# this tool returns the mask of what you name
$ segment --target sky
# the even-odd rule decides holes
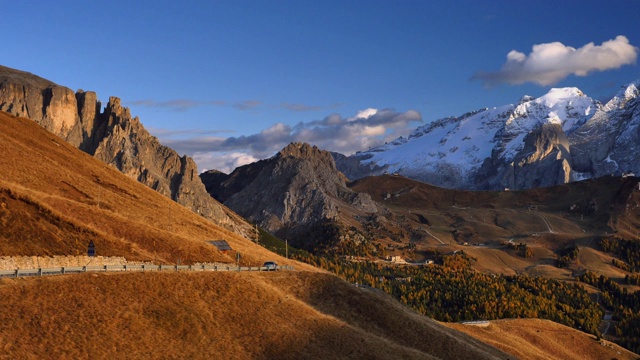
[[[32,73],[74,90],[95,91],[105,106],[110,96],[117,96],[161,143],[194,158],[200,171],[215,169],[228,173],[236,167],[274,155],[289,143],[298,140],[347,155],[383,144],[436,119],[518,102],[525,95],[540,97],[554,87],[577,87],[589,96],[605,102],[623,85],[639,79],[640,0],[576,1],[539,1],[315,0],[104,1],[58,0],[0,0],[3,16],[0,64]]]

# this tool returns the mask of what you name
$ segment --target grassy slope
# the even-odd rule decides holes
[[[413,359],[445,358],[468,359],[505,359],[507,355],[468,336],[447,328],[404,307],[383,294],[357,288],[327,274],[304,272],[266,273],[161,273],[91,274],[50,278],[0,279],[0,297],[7,306],[0,307],[0,357],[27,359],[52,358],[130,359],[134,358],[245,359],[334,359],[345,358],[390,359],[398,358]]]
[[[450,327],[464,332],[480,340],[497,347],[521,359],[564,359],[568,360],[607,359],[637,359],[638,355],[610,342],[603,340],[599,342],[592,336],[568,327],[547,320],[525,319],[491,321],[489,326],[483,327],[458,324],[444,324]]]

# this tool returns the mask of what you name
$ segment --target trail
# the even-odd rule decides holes
[[[431,236],[437,240],[442,244],[445,245],[445,243],[440,239],[428,231],[429,230],[424,229],[424,230],[427,234]]]
[[[551,225],[547,219],[542,215],[540,214],[535,214],[537,215],[543,220],[548,229],[548,232],[551,233],[556,233],[552,230]]]

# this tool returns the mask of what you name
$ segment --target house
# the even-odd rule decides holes
[[[387,256],[387,260],[394,263],[405,263],[405,260],[400,256],[394,255],[396,256]]]

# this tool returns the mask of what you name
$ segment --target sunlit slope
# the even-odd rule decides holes
[[[266,260],[278,259],[281,264],[287,262],[241,236],[224,228],[224,224],[214,224],[150,189],[124,176],[115,169],[76,149],[31,121],[0,112],[0,232],[0,256],[40,256],[85,254],[89,240],[95,241],[97,255],[112,256],[123,256],[129,260],[143,260],[170,263],[185,263],[219,261],[235,262],[235,257],[223,254],[205,241],[224,239],[236,250],[242,254],[242,260],[247,264],[260,264]],[[231,216],[237,216],[229,210]]]
[[[505,359],[509,356],[462,333],[447,328],[400,305],[386,295],[353,286],[329,274],[304,272],[260,273],[157,273],[93,274],[27,279],[0,279],[0,298],[11,306],[0,306],[0,354],[12,358],[56,358],[127,359],[150,358],[201,359],[432,359]]]
[[[551,321],[536,319],[510,319],[506,320],[491,321],[488,326],[473,326],[454,323],[445,324],[450,327],[464,332],[478,339],[494,346],[521,359],[547,359],[586,360],[591,359],[595,360],[604,359],[637,359],[639,356],[613,343],[603,340],[599,341],[593,336]]]
[[[610,256],[586,256],[592,253],[602,254],[598,244],[600,238],[612,234],[624,238],[636,238],[640,227],[640,191],[637,177],[605,177],[550,187],[518,191],[468,191],[444,189],[398,176],[386,176],[363,178],[349,185],[353,191],[368,193],[372,198],[385,206],[391,215],[380,216],[376,219],[382,228],[392,229],[397,234],[412,234],[411,242],[417,245],[417,255],[424,248],[434,248],[444,253],[462,250],[478,260],[473,265],[477,270],[510,275],[521,273],[563,279],[572,279],[574,271],[590,270],[608,273],[615,272],[621,277],[625,276],[612,266]],[[558,251],[573,245],[579,246],[581,252],[578,260],[563,269],[556,268]],[[526,244],[531,251],[531,257],[525,258],[511,246]],[[390,237],[391,244],[398,238]]]

